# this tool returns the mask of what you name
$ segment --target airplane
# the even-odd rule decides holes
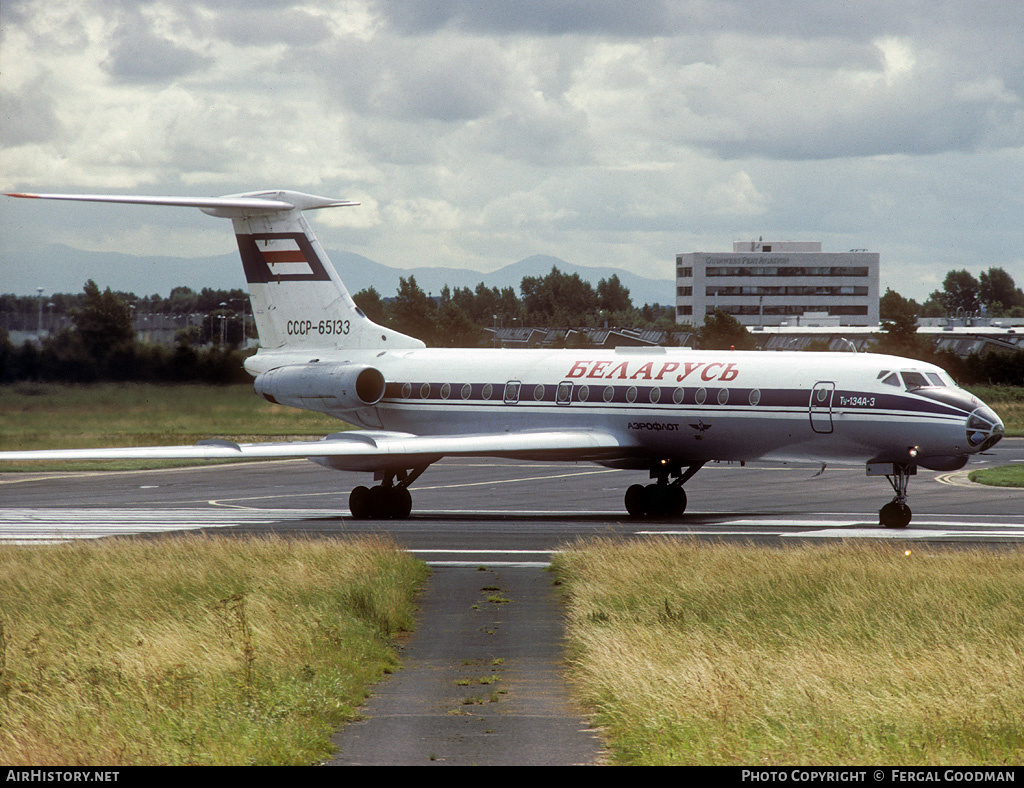
[[[319,440],[245,444],[213,439],[186,446],[0,452],[0,461],[152,458],[239,459],[303,457],[331,469],[374,473],[374,486],[355,486],[348,500],[351,516],[360,519],[408,518],[412,510],[411,486],[430,465],[444,457],[488,457],[597,463],[609,467],[648,472],[651,483],[629,485],[623,500],[631,517],[675,518],[687,509],[685,483],[709,462],[782,461],[864,465],[868,476],[886,476],[896,496],[879,510],[879,525],[902,529],[912,520],[907,488],[918,467],[949,472],[963,467],[970,456],[993,447],[1004,434],[1004,424],[984,402],[958,387],[941,367],[915,360],[882,354],[724,351],[653,347],[606,350],[544,349],[437,349],[369,320],[352,298],[306,220],[304,212],[359,204],[291,191],[261,191],[213,198],[15,193],[10,197],[189,207],[232,220],[259,338],[259,350],[243,364],[253,377],[255,393],[272,403],[324,413],[364,429],[333,433]]]

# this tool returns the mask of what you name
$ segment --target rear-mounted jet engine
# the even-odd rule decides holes
[[[384,397],[385,381],[381,372],[374,367],[356,364],[311,363],[275,368],[257,376],[254,383],[256,393],[272,403],[333,414],[374,406]]]

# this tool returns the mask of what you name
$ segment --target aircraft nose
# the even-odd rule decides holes
[[[982,405],[974,410],[967,419],[965,427],[968,443],[975,452],[985,451],[993,446],[1001,440],[1005,432],[1005,428],[1001,420],[989,407]]]

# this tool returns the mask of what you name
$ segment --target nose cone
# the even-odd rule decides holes
[[[972,412],[966,421],[966,433],[968,443],[975,452],[985,451],[1000,441],[1005,432],[1004,425],[997,415],[988,406],[982,405]]]

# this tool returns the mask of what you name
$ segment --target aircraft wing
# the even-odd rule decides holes
[[[342,470],[372,470],[408,468],[430,463],[446,456],[493,456],[523,459],[589,460],[623,456],[629,452],[631,445],[611,433],[594,430],[557,430],[430,436],[396,432],[355,430],[350,432],[336,433],[319,440],[289,442],[240,444],[225,440],[209,440],[186,446],[67,449],[0,452],[0,461],[167,459],[196,459],[207,460],[228,459],[307,458]]]

